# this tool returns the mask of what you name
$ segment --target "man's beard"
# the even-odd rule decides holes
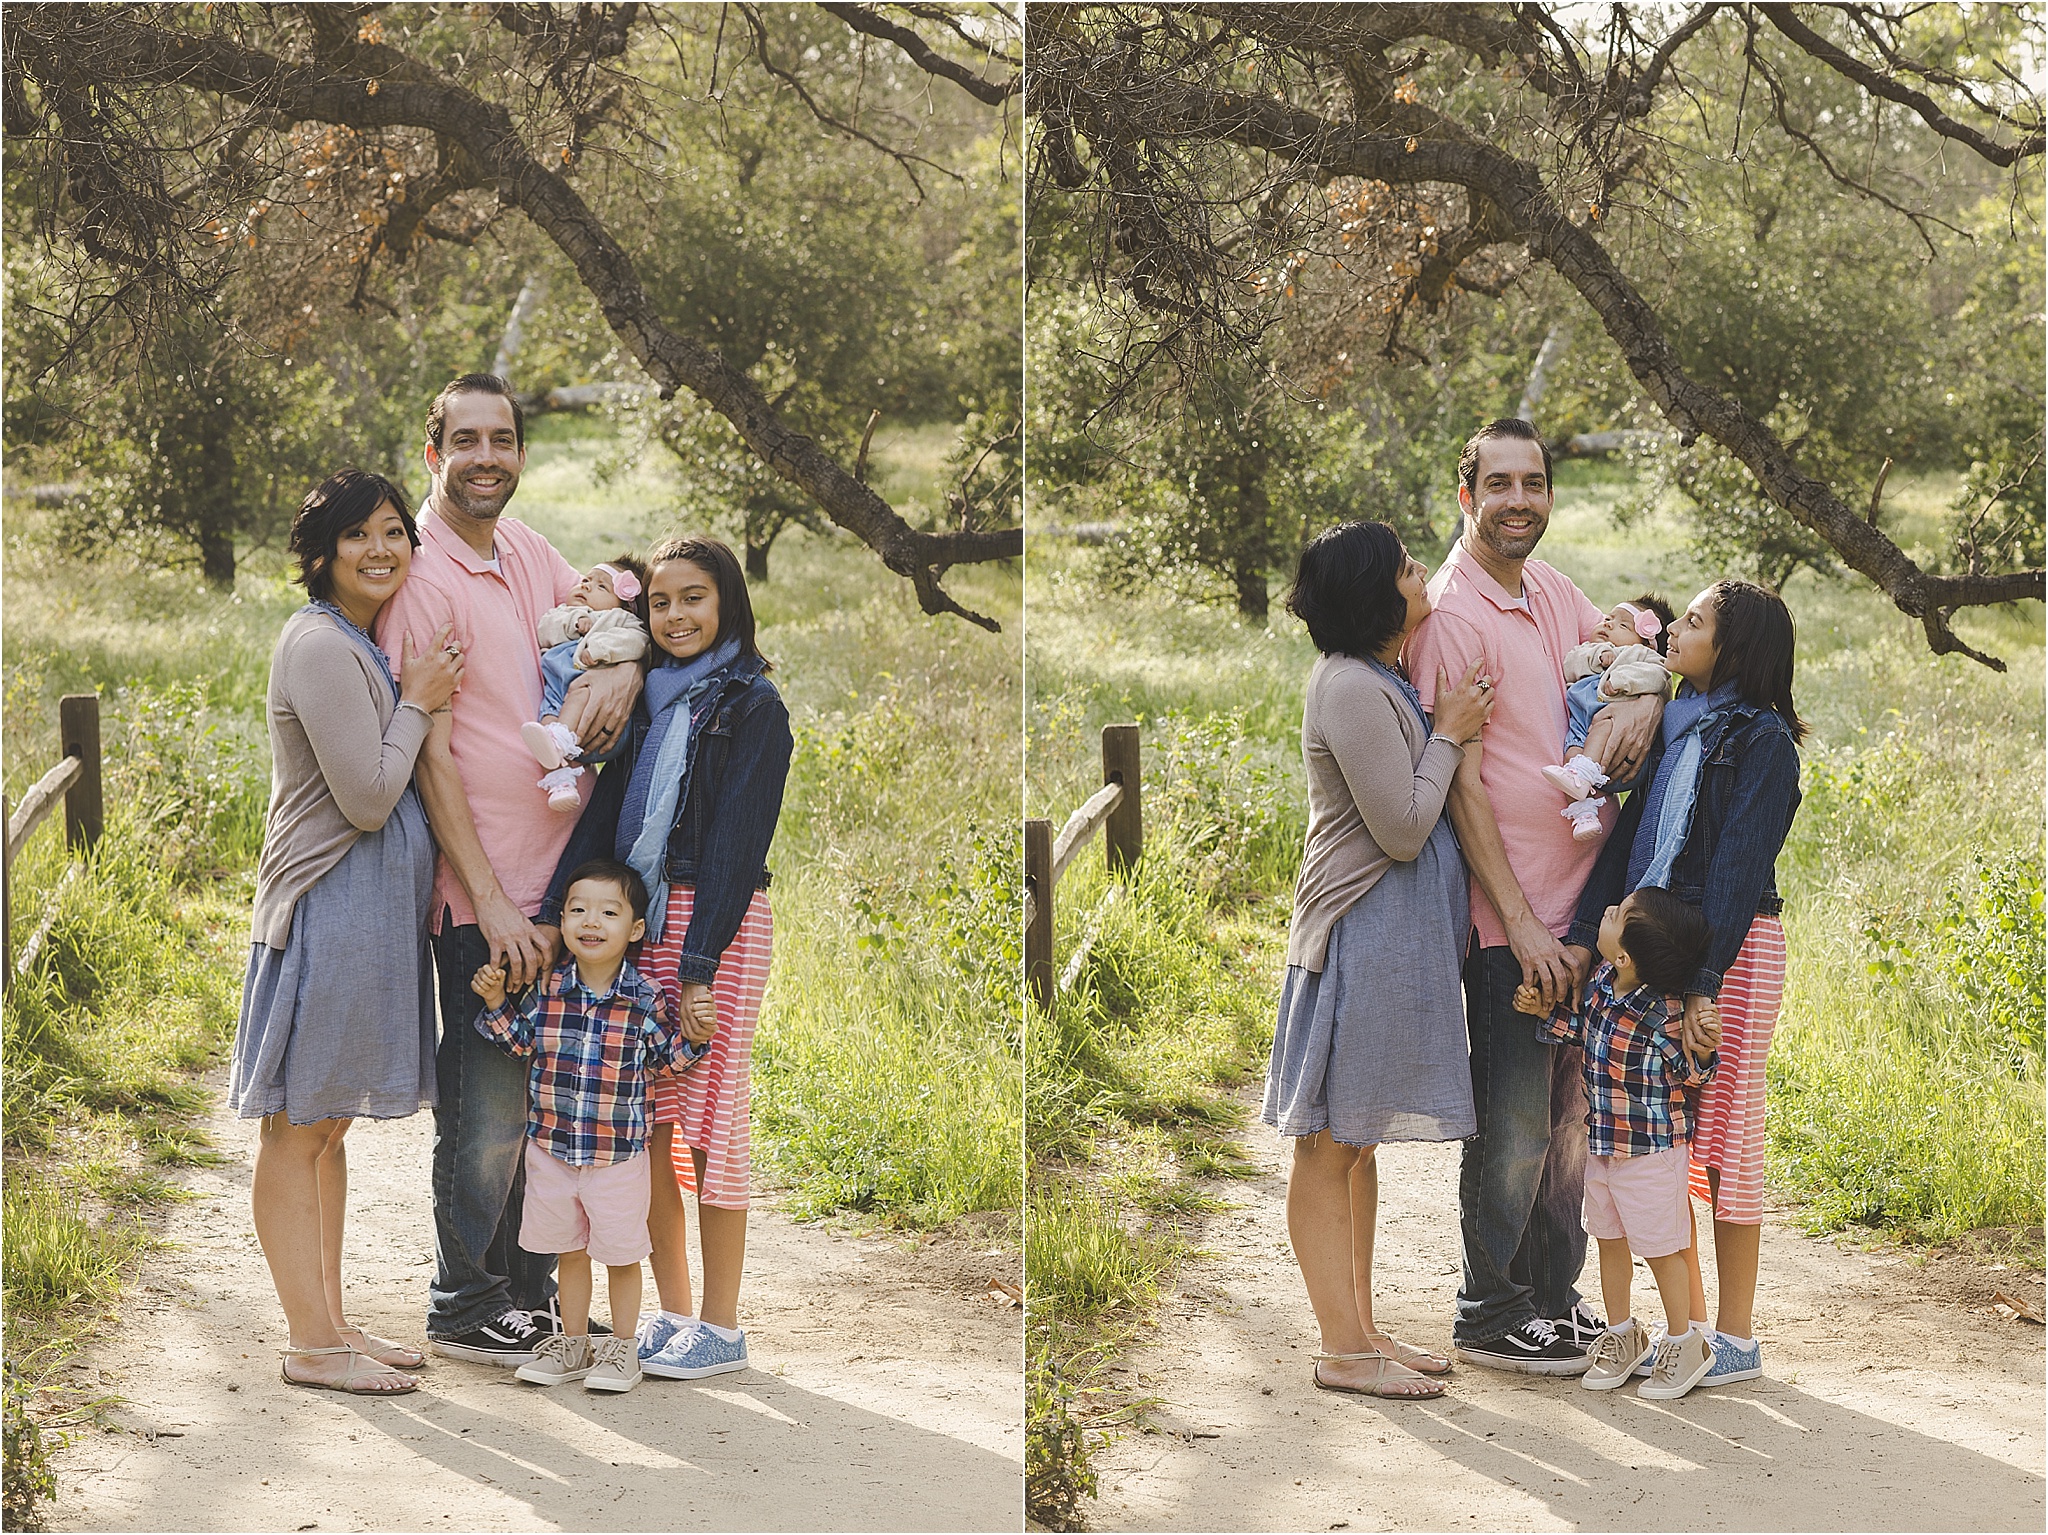
[[[478,521],[493,520],[502,513],[517,488],[518,475],[508,472],[500,489],[489,496],[472,496],[465,485],[455,476],[446,477],[441,487],[441,496],[456,509]]]

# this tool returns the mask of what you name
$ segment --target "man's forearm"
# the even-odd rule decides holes
[[[1449,796],[1449,809],[1467,867],[1493,904],[1505,927],[1511,931],[1526,922],[1534,921],[1534,913],[1510,865],[1488,793],[1469,762],[1456,773]]]
[[[503,890],[481,845],[459,771],[450,756],[439,729],[420,753],[416,778],[428,819],[440,851],[446,856],[475,909],[505,898]]]

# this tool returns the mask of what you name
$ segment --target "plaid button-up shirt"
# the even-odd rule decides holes
[[[531,1057],[527,1135],[560,1160],[573,1166],[603,1166],[627,1160],[642,1151],[647,1138],[647,1077],[687,1068],[709,1048],[685,1040],[671,999],[625,963],[609,991],[599,996],[585,986],[572,957],[529,990],[522,1000],[484,1011],[476,1021],[477,1030],[513,1058]]]
[[[1621,1157],[1644,1155],[1691,1143],[1691,1095],[1711,1079],[1718,1063],[1716,1051],[1696,1065],[1685,1053],[1678,1033],[1683,1007],[1682,998],[1660,996],[1647,985],[1618,998],[1613,987],[1613,965],[1603,961],[1588,980],[1583,1003],[1576,1010],[1560,1003],[1540,1028],[1549,1040],[1583,1046],[1590,1154]]]

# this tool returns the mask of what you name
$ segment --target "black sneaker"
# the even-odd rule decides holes
[[[532,1362],[534,1349],[542,1335],[526,1312],[512,1308],[495,1320],[464,1333],[447,1337],[431,1337],[429,1341],[435,1352],[450,1357],[513,1368]]]
[[[1502,1337],[1481,1343],[1455,1345],[1456,1357],[1471,1364],[1512,1372],[1553,1376],[1575,1376],[1583,1374],[1591,1364],[1587,1348],[1562,1337],[1548,1320],[1533,1317]]]
[[[1575,1345],[1589,1354],[1594,1344],[1607,1329],[1606,1325],[1582,1299],[1564,1316],[1550,1319],[1551,1325],[1560,1340]]]
[[[536,1330],[536,1343],[543,1337],[559,1334],[562,1328],[556,1300],[552,1297],[545,1308],[535,1308],[525,1313]],[[588,1322],[588,1335],[595,1337],[610,1336],[613,1330],[606,1324],[593,1318]]]

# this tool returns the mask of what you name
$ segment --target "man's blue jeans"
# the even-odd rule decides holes
[[[1532,1317],[1557,1318],[1580,1300],[1576,1283],[1585,1262],[1587,1241],[1581,1220],[1587,1138],[1580,1049],[1543,1043],[1538,1034],[1539,1019],[1513,1010],[1512,996],[1523,975],[1510,947],[1481,948],[1472,946],[1463,970],[1478,1135],[1464,1143],[1459,1189],[1463,1267],[1453,1338],[1463,1345],[1496,1340]]]
[[[507,1310],[545,1308],[553,1292],[554,1255],[528,1253],[517,1245],[523,1202],[523,1149],[528,1110],[528,1066],[504,1054],[473,1027],[483,1005],[469,983],[489,955],[478,926],[447,922],[433,940],[442,1026],[436,1061],[439,1096],[432,1167],[436,1270],[430,1291],[429,1334],[449,1338],[497,1319]]]

